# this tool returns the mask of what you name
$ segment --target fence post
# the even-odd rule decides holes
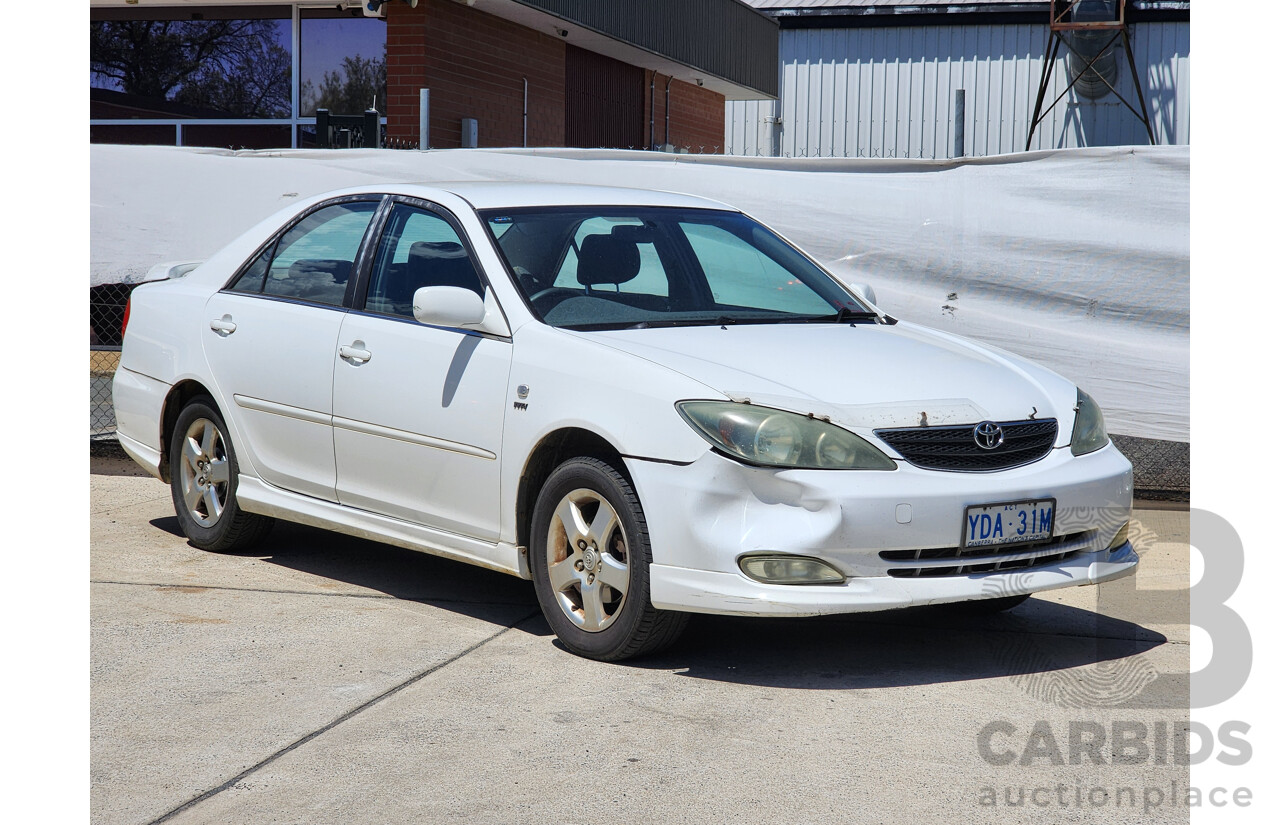
[[[429,101],[429,89],[423,88],[419,90],[420,94],[419,129],[419,150],[426,150],[430,148],[429,133],[429,112],[430,108]]]

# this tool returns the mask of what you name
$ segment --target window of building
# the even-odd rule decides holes
[[[336,114],[359,114],[372,107],[386,115],[386,24],[381,18],[357,17],[333,11],[302,9],[300,23],[300,115],[314,118],[317,108],[325,108]]]
[[[264,148],[315,145],[315,109],[326,108],[332,113],[358,115],[373,106],[386,116],[386,21],[364,16],[359,8],[312,9],[284,3],[277,5],[237,5],[91,9],[90,118],[91,142],[167,144]]]

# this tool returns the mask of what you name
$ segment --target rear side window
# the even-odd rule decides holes
[[[309,214],[256,257],[231,287],[233,291],[254,293],[337,306],[342,305],[360,244],[379,203],[375,201],[333,204]]]

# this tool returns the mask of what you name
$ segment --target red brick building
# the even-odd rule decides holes
[[[92,0],[91,7],[91,139],[97,142],[133,142],[263,147],[316,145],[316,111],[356,115],[373,105],[380,111],[386,145],[426,145],[432,147],[574,146],[723,152],[726,100],[771,97],[777,90],[777,23],[737,0],[334,0],[329,4],[243,0]],[[425,141],[420,101],[429,101]]]

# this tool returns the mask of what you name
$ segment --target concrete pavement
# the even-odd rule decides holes
[[[252,555],[214,555],[195,550],[179,535],[166,486],[119,457],[94,457],[91,469],[91,818],[98,823],[667,822],[1129,822],[1139,815],[1156,822],[1186,822],[1187,808],[1167,802],[1188,784],[1188,768],[1155,756],[1157,732],[1185,730],[1188,700],[1188,518],[1183,510],[1141,510],[1135,530],[1143,562],[1136,580],[1044,594],[1000,618],[968,618],[942,609],[819,619],[767,620],[697,617],[678,647],[652,660],[609,665],[579,659],[559,647],[538,612],[531,585],[512,577],[391,547],[282,523]],[[1115,759],[1115,726],[1145,730],[1151,753],[1143,760]],[[1071,736],[1102,730],[1106,745],[1071,751]]]

